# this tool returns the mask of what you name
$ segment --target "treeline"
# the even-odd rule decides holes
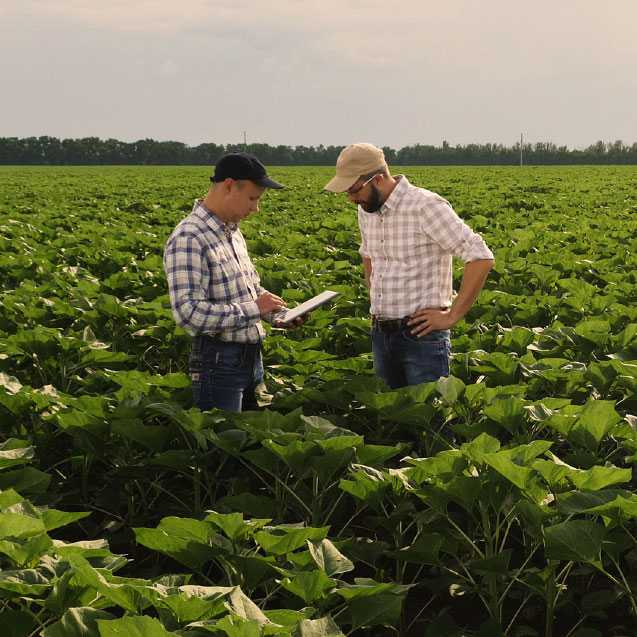
[[[173,141],[162,142],[149,139],[130,142],[92,137],[76,139],[61,139],[47,136],[22,138],[12,137],[0,138],[0,165],[212,165],[223,153],[239,150],[246,150],[255,154],[267,165],[333,165],[343,146],[274,146],[266,144],[228,145],[205,143],[195,146]],[[417,144],[396,150],[388,147],[384,148],[388,163],[396,165],[446,165],[453,164],[476,165],[512,165],[520,163],[520,143],[510,146],[492,143],[460,145],[454,146],[445,141],[439,146]],[[599,141],[583,150],[571,149],[548,142],[524,144],[522,148],[523,163],[528,164],[637,164],[637,143],[628,145],[619,140],[607,143]]]

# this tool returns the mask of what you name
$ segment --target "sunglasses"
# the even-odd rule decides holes
[[[369,183],[380,173],[376,173],[370,177],[359,186],[357,187],[352,186],[352,187],[345,191],[347,195],[354,195],[358,193],[360,191]]]

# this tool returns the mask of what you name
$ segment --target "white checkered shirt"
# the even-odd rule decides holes
[[[405,176],[398,175],[398,183],[378,213],[367,213],[359,205],[358,218],[361,235],[360,254],[371,259],[372,269],[370,293],[371,313],[376,316],[393,319],[406,317],[418,309],[448,307],[452,304],[452,255],[467,262],[483,259],[493,259],[493,255],[480,235],[472,231],[458,216],[447,201],[433,192],[411,185]]]
[[[224,341],[256,343],[264,339],[265,332],[260,320],[260,313],[255,300],[264,290],[260,285],[259,276],[249,257],[244,238],[236,224],[225,224],[205,208],[201,200],[197,200],[190,215],[179,223],[167,241],[164,254],[164,267],[167,278],[173,315],[177,323],[191,334],[203,334],[214,335]]]

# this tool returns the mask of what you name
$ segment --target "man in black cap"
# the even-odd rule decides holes
[[[286,306],[282,299],[261,287],[259,276],[248,254],[246,244],[239,227],[241,221],[259,210],[259,200],[267,188],[281,189],[282,185],[268,177],[264,166],[255,156],[245,153],[231,153],[222,157],[216,164],[210,189],[203,199],[196,200],[192,212],[178,224],[166,243],[164,261],[173,315],[177,323],[193,336],[189,365],[195,404],[204,411],[215,407],[236,412],[257,407],[255,390],[264,378],[260,344],[266,335],[260,319],[269,319]]]

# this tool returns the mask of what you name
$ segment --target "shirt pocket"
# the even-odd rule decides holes
[[[226,281],[228,278],[232,268],[232,264],[229,256],[222,246],[211,247],[207,251],[206,257],[212,282]]]
[[[392,260],[400,262],[409,262],[416,258],[420,258],[427,249],[427,244],[429,240],[416,224],[406,223],[405,225],[393,228],[391,232],[386,232],[384,245],[385,252]]]

